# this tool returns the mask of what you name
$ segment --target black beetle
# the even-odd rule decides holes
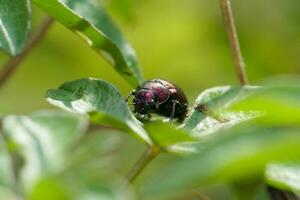
[[[133,101],[134,109],[134,113],[136,113],[138,117],[142,116],[144,118],[148,117],[149,118],[151,117],[150,113],[155,113],[164,116],[168,117],[171,119],[177,118],[180,122],[184,120],[187,114],[188,106],[188,102],[186,97],[182,90],[179,87],[172,83],[161,79],[153,79],[144,82],[134,90],[130,93],[126,99],[126,103],[130,97],[130,96],[134,96]]]

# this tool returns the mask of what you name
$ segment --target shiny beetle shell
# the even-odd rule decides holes
[[[139,116],[145,116],[150,117],[150,113],[154,113],[171,118],[171,119],[176,118],[180,121],[183,121],[187,114],[188,104],[187,98],[181,89],[177,86],[171,82],[160,79],[153,79],[144,82],[133,91],[130,94],[127,99],[132,95],[134,96],[133,98],[134,112]]]

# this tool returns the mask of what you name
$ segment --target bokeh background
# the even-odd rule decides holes
[[[181,86],[186,93],[191,104],[200,92],[209,87],[219,85],[238,84],[231,57],[230,50],[220,11],[218,0],[138,0],[133,8],[122,7],[122,0],[104,0],[106,7],[136,51],[146,79],[155,78],[169,79]],[[55,23],[44,39],[29,55],[6,85],[0,92],[0,115],[25,114],[36,110],[52,108],[44,99],[46,89],[57,87],[64,82],[85,77],[96,77],[110,81],[120,89],[122,95],[126,96],[132,88],[95,52],[88,47],[81,39],[58,23]],[[300,0],[232,0],[234,13],[247,72],[251,83],[255,83],[260,80],[272,75],[289,73],[296,74],[300,73]],[[143,147],[126,135],[120,163],[122,163],[121,171],[125,172],[140,153]],[[161,165],[172,157],[161,156],[149,167],[138,181],[145,179]],[[34,6],[33,11],[33,31],[43,17],[43,12]],[[3,64],[8,57],[0,53],[0,64]]]

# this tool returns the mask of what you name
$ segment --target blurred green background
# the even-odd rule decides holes
[[[231,58],[231,55],[219,8],[219,1],[197,0],[143,0],[137,1],[134,10],[128,10],[124,17],[115,9],[117,4],[123,0],[104,0],[110,13],[135,49],[144,72],[145,78],[162,78],[172,80],[183,88],[191,103],[200,92],[206,88],[217,85],[232,84],[238,84]],[[86,45],[81,39],[56,22],[43,41],[34,49],[0,93],[0,114],[27,113],[34,110],[47,108],[50,106],[44,100],[45,91],[50,88],[55,88],[66,81],[84,77],[98,77],[110,81],[119,88],[124,96],[131,90],[130,86],[97,54]],[[242,1],[234,0],[232,2],[242,49],[250,81],[253,83],[267,76],[282,73],[300,73],[300,67],[300,5],[299,0],[263,0]],[[33,13],[33,30],[42,18],[42,12],[34,6]],[[4,63],[7,58],[4,54],[0,55],[0,63]],[[121,6],[118,11],[124,10]]]
[[[106,5],[112,16],[136,51],[146,79],[157,78],[169,79],[181,86],[186,93],[191,105],[199,93],[205,89],[217,85],[238,84],[231,57],[230,50],[220,11],[218,0],[141,0],[136,2],[135,9],[126,11],[122,8],[115,9],[119,0],[105,0]],[[126,96],[132,88],[95,52],[77,36],[56,22],[44,39],[30,54],[5,86],[0,92],[0,115],[13,114],[25,114],[36,110],[51,108],[44,98],[46,90],[50,88],[56,88],[64,82],[85,77],[96,77],[110,81],[120,89],[122,95]],[[300,73],[300,0],[254,0],[250,1],[242,0],[232,0],[233,7],[243,55],[247,67],[246,69],[251,83],[254,83],[268,76],[291,73],[296,74]],[[119,162],[121,166],[121,174],[126,173],[144,147],[129,136],[124,135],[126,141]],[[142,180],[149,176],[173,156],[161,155],[143,174],[138,180]],[[43,12],[34,6],[33,11],[33,30],[43,18]],[[223,187],[219,187],[220,193],[210,192],[214,199],[222,199],[218,194],[225,199],[227,194]],[[8,57],[0,53],[0,64],[3,64]],[[134,151],[131,147],[134,142]]]

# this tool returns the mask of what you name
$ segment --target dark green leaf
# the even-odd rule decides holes
[[[45,175],[62,170],[69,157],[70,149],[74,142],[78,140],[82,135],[83,131],[87,128],[87,120],[81,116],[77,116],[66,113],[55,111],[47,111],[33,114],[30,116],[9,116],[4,119],[3,124],[4,134],[10,149],[11,153],[17,155],[23,159],[19,162],[15,163],[17,171],[18,180],[24,188],[25,190],[29,190],[36,181],[43,175]]]
[[[134,87],[138,86],[142,81],[142,77],[138,63],[134,52],[131,46],[125,40],[121,33],[114,24],[98,0],[33,0],[33,2],[55,18],[58,21],[68,28],[76,33],[84,39],[94,50],[102,55],[109,63],[113,65],[118,72]]]
[[[296,162],[289,162],[287,163],[275,163],[271,164],[267,167],[265,177],[266,175],[266,181],[268,184],[280,189],[294,192],[300,194],[300,164]]]
[[[154,179],[153,178],[144,190],[145,196],[156,195],[163,195],[174,194],[175,192],[181,192],[187,189],[193,189],[200,186],[216,183],[243,180],[250,177],[258,176],[262,174],[266,165],[273,161],[299,158],[299,152],[294,150],[300,146],[300,127],[291,128],[285,127],[267,127],[256,125],[253,123],[247,122],[229,129],[215,137],[209,138],[205,145],[199,145],[202,149],[199,153],[193,154],[186,158],[169,163],[164,169],[160,170],[159,175],[153,175]]]
[[[21,52],[26,42],[28,33],[30,28],[30,0],[0,0],[0,48],[10,55],[15,56]]]
[[[148,123],[145,127],[154,144],[163,149],[164,150],[177,153],[182,153],[194,151],[191,145],[189,146],[190,142],[195,142],[196,138],[192,137],[188,132],[172,127],[170,123],[165,123],[161,121],[153,121],[155,122]]]
[[[83,79],[70,82],[64,84],[56,90],[49,90],[47,93],[47,100],[52,104],[72,112],[83,114],[89,114],[91,118],[95,123],[112,125],[113,127],[117,127],[127,132],[129,131],[135,136],[141,139],[147,143],[151,145],[151,140],[145,131],[142,127],[140,122],[137,120],[120,94],[117,89],[106,81],[90,78],[86,79]]]

